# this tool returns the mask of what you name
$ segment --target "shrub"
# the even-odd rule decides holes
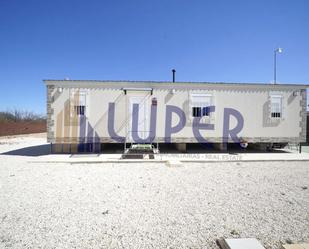
[[[0,121],[11,121],[15,122],[22,121],[45,121],[46,119],[47,118],[43,115],[37,114],[33,112],[18,110],[19,109],[15,109],[11,111],[0,111]]]

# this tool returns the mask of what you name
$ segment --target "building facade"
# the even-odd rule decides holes
[[[285,84],[222,83],[194,82],[155,82],[64,80],[44,80],[47,87],[47,112],[48,116],[47,129],[47,141],[52,144],[54,152],[77,152],[90,151],[99,152],[101,143],[174,143],[178,144],[195,143],[211,143],[218,144],[246,142],[254,144],[261,143],[265,144],[280,143],[301,143],[306,141],[306,112],[307,102],[306,91],[307,85]]]

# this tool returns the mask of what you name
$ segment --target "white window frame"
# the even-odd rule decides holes
[[[70,92],[70,117],[73,118],[77,116],[78,117],[81,115],[76,114],[76,107],[79,106],[85,106],[84,114],[83,116],[87,117],[88,115],[87,97],[88,93],[86,89],[72,89]],[[74,99],[76,92],[79,92],[79,96],[78,101],[79,102],[75,103],[75,99]]]
[[[213,112],[210,112],[209,115],[204,115],[203,117],[203,108],[205,108],[213,105],[214,101],[213,100],[214,98],[212,93],[198,92],[191,92],[190,95],[189,116],[191,121],[195,118],[193,115],[193,108],[196,107],[200,107],[201,109],[201,118],[200,122],[202,123],[204,122],[205,123],[209,122],[210,119],[213,118]]]
[[[280,94],[270,94],[270,118],[274,120],[278,120],[283,119],[283,96]],[[280,104],[277,106],[275,106],[275,104]],[[280,115],[277,114],[280,113]]]

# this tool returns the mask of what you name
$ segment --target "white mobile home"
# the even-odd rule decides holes
[[[108,143],[173,143],[181,145],[184,150],[186,143],[210,143],[218,145],[229,143],[270,144],[303,143],[306,139],[306,108],[307,104],[306,91],[307,85],[285,84],[221,83],[198,82],[108,81],[82,80],[44,80],[47,87],[47,112],[48,116],[47,129],[48,142],[51,143],[54,152],[75,152],[89,151],[100,152],[101,144]]]

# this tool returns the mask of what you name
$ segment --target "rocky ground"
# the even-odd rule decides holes
[[[0,155],[0,248],[218,248],[214,241],[221,237],[256,237],[267,248],[279,249],[281,242],[309,242],[309,171],[308,162],[259,162],[201,163],[185,164],[179,167],[168,167],[163,163],[154,164],[146,163],[130,164],[118,163],[96,164],[30,163],[29,156],[8,155]],[[0,140],[0,153],[13,148],[20,148],[20,138]],[[26,144],[37,144],[40,138],[30,138],[21,140]]]

